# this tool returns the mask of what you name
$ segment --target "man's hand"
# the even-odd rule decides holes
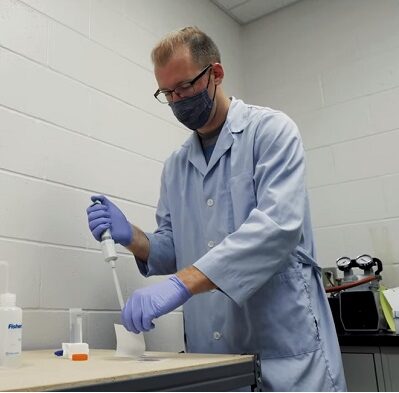
[[[119,208],[104,196],[102,195],[96,195],[91,197],[92,202],[100,201],[102,204],[94,204],[87,208],[89,227],[94,237],[97,241],[101,241],[101,236],[106,229],[110,228],[111,235],[115,242],[127,247],[130,245],[133,240],[133,234],[132,225],[128,222],[126,218]]]
[[[169,278],[159,283],[148,286],[134,291],[128,300],[122,312],[121,320],[124,326],[127,330],[137,333],[144,331],[148,331],[154,328],[153,319],[157,318],[175,309],[185,303],[192,295],[180,279],[175,274]]]

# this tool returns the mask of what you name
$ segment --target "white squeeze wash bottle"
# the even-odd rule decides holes
[[[2,278],[5,283],[0,294],[0,367],[16,367],[20,366],[22,347],[22,309],[16,306],[16,295],[8,292],[8,263],[0,260],[0,278]]]

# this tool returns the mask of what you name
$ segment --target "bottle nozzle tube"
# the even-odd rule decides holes
[[[0,261],[0,280],[1,278],[0,287],[0,293],[8,293],[9,279],[9,271],[8,273],[9,266],[7,261]]]
[[[72,308],[69,310],[70,326],[70,343],[81,343],[83,342],[82,331],[82,319],[83,313],[81,308]]]

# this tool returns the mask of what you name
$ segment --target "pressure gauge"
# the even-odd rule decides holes
[[[340,257],[336,262],[338,269],[342,271],[349,271],[349,270],[351,267],[351,258],[347,257],[343,256],[345,257]]]
[[[375,263],[374,259],[369,255],[368,254],[364,254],[362,255],[361,255],[356,258],[356,262],[360,269],[367,270],[371,268]]]

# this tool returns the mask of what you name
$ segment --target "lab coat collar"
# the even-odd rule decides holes
[[[234,98],[236,97],[231,97],[231,102],[227,116],[225,125],[227,125],[229,129],[232,133],[239,133],[243,131],[249,122],[249,107],[241,100]]]
[[[207,168],[207,164],[203,153],[201,143],[198,136],[196,132],[193,132],[189,139],[184,143],[183,147],[188,148],[188,159],[200,173],[204,176],[206,172]]]
[[[232,97],[225,123],[221,131],[214,150],[207,166],[202,149],[201,143],[197,134],[193,133],[183,145],[183,148],[188,148],[188,159],[200,172],[204,176],[211,171],[211,170],[218,161],[230,148],[233,143],[235,138],[233,134],[239,133],[243,131],[249,121],[248,117],[249,111],[248,107],[243,102]]]

